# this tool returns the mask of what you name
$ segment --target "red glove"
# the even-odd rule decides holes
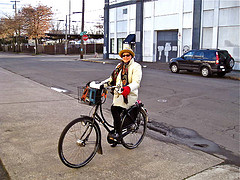
[[[129,86],[125,86],[124,88],[123,86],[123,90],[122,95],[126,98],[128,94],[129,94],[131,90]]]

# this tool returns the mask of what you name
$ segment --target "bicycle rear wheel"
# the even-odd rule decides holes
[[[122,144],[125,148],[132,149],[136,148],[142,141],[145,135],[147,124],[147,115],[145,111],[141,108],[137,116],[135,123],[127,126],[128,127],[124,127],[124,121],[127,121],[127,118],[123,119],[122,126],[121,124],[122,140]]]
[[[86,165],[86,164],[90,162],[95,155],[98,149],[100,142],[100,135],[99,128],[97,128],[97,126],[90,117],[83,117],[74,120],[67,125],[64,129],[60,137],[58,146],[58,150],[59,156],[62,162],[67,166],[73,168],[79,168]]]

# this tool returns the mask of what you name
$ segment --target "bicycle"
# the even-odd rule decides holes
[[[107,141],[114,146],[118,144],[122,144],[125,148],[129,149],[133,149],[137,147],[142,141],[145,135],[147,124],[148,118],[147,111],[144,107],[143,103],[137,101],[134,105],[124,112],[121,113],[121,132],[118,140],[111,139],[109,135],[114,131],[110,129],[114,127],[105,120],[103,113],[102,106],[105,102],[107,97],[106,96],[109,89],[119,90],[119,86],[107,87],[101,86],[100,89],[97,89],[86,86],[83,94],[86,95],[85,97],[81,96],[81,100],[95,106],[93,106],[94,111],[92,117],[82,115],[78,118],[70,122],[64,129],[61,134],[58,145],[58,150],[59,156],[62,162],[67,166],[71,168],[79,168],[84,166],[90,162],[97,153],[102,154],[101,135],[101,131],[98,123],[101,123],[108,132]]]

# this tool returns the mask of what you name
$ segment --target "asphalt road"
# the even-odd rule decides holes
[[[222,157],[235,164],[240,164],[239,155],[239,81],[235,80],[219,78],[205,78],[192,74],[173,74],[169,71],[160,70],[148,68],[143,68],[143,77],[139,97],[143,102],[148,110],[151,122],[149,128],[160,133],[166,137],[154,135],[155,138],[164,141],[184,144],[195,149],[199,149],[206,152]],[[49,87],[53,87],[67,90],[66,94],[77,97],[77,86],[84,86],[87,82],[92,80],[101,81],[107,78],[111,73],[115,65],[113,64],[107,64],[79,61],[77,56],[56,56],[0,55],[0,67],[28,78]],[[105,109],[109,109],[111,102],[110,97],[105,105]]]

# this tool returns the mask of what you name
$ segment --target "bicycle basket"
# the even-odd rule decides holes
[[[78,100],[87,104],[92,105],[97,104],[101,102],[101,90],[92,88],[88,87],[90,86],[86,86],[84,87],[78,87]]]

